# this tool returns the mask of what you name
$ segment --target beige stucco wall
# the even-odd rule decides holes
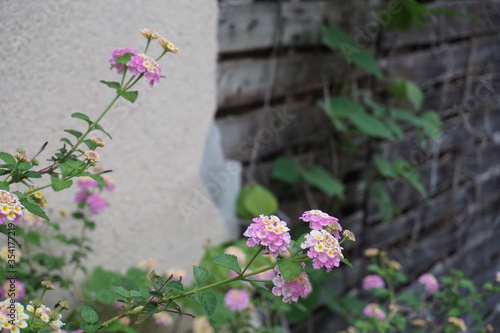
[[[113,49],[119,47],[143,48],[146,40],[138,33],[141,28],[153,28],[181,48],[182,56],[170,54],[159,62],[166,76],[153,90],[144,82],[139,87],[140,95],[137,103],[119,102],[102,124],[114,137],[100,153],[103,167],[111,170],[117,185],[115,193],[108,197],[112,207],[96,219],[98,226],[94,234],[94,252],[89,264],[102,264],[109,268],[123,270],[143,259],[154,258],[160,262],[159,270],[174,266],[189,267],[201,255],[201,247],[207,240],[217,243],[227,238],[228,234],[216,209],[206,200],[200,200],[199,195],[204,190],[199,178],[200,165],[206,139],[215,108],[216,24],[216,0],[126,0],[91,1],[43,0],[30,1],[2,0],[0,4],[0,55],[2,60],[0,64],[0,151],[13,152],[16,147],[24,147],[32,156],[45,141],[50,141],[41,161],[61,145],[58,141],[65,128],[79,128],[84,123],[69,117],[72,112],[84,112],[94,119],[113,97],[113,91],[101,84],[98,80],[119,80],[119,76],[109,69],[108,61]],[[74,190],[48,196],[53,209],[71,207]],[[148,53],[157,56],[161,50],[154,43]]]

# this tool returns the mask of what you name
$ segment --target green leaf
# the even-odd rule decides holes
[[[334,51],[341,52],[349,63],[352,62],[363,68],[366,71],[374,75],[378,78],[383,78],[383,75],[374,57],[365,49],[359,47],[345,31],[337,27],[333,27],[324,25],[321,30],[322,42]]]
[[[138,91],[120,91],[119,93],[123,98],[132,103],[134,103],[138,97]]]
[[[30,212],[38,216],[43,218],[48,221],[50,220],[48,216],[46,214],[35,201],[31,198],[22,198],[24,199],[20,199],[20,203]]]
[[[104,181],[103,177],[99,174],[95,174],[88,172],[86,172],[83,174],[97,181],[99,185],[104,186],[102,187],[107,188],[108,186],[106,182]]]
[[[208,290],[201,293],[200,294],[200,298],[201,304],[207,314],[210,315],[215,311],[217,305],[217,301],[216,296],[212,291]]]
[[[374,200],[378,207],[380,213],[384,221],[388,222],[394,218],[395,214],[395,208],[390,197],[384,187],[383,183],[380,181],[375,181],[370,187],[369,194],[370,192],[370,197]]]
[[[97,331],[99,329],[101,325],[97,323],[98,324],[91,324],[93,325],[87,324],[82,324],[81,327],[86,333],[93,333]]]
[[[115,61],[120,64],[126,65],[131,59],[134,55],[135,54],[130,53],[126,53],[118,57]]]
[[[120,88],[120,83],[118,82],[108,81],[100,80],[99,82],[104,84],[109,87],[113,89],[119,90]]]
[[[384,125],[381,121],[367,113],[362,106],[343,97],[335,97],[328,100],[326,105],[327,107],[325,111],[330,118],[340,118],[347,119],[352,122],[355,127],[364,134],[384,139],[392,139],[393,137],[391,133]]]
[[[326,194],[330,196],[337,196],[343,199],[344,195],[344,185],[339,181],[332,176],[328,171],[323,168],[319,166],[315,166],[307,170],[302,171],[302,175],[305,180],[312,185],[319,189]]]
[[[172,290],[174,294],[179,294],[183,293],[184,289],[184,288],[181,282],[173,280],[167,282],[166,287],[171,290]]]
[[[400,177],[404,179],[410,183],[420,194],[423,198],[427,198],[427,193],[423,185],[420,181],[420,175],[417,170],[413,168],[409,162],[402,158],[398,158],[394,163],[394,168]]]
[[[0,181],[0,190],[10,191],[10,187],[8,182],[6,181]]]
[[[104,129],[100,124],[96,124],[94,127],[94,129],[102,132],[107,135],[110,139],[112,139],[111,135],[107,132]]]
[[[35,245],[39,247],[41,246],[40,235],[40,233],[39,232],[31,231],[29,232],[28,232],[26,236],[26,240],[30,243]]]
[[[376,153],[373,157],[373,162],[375,166],[382,176],[389,178],[396,178],[398,175],[394,170],[393,166],[384,158],[380,155]]]
[[[246,218],[250,218],[261,215],[270,215],[276,212],[278,208],[278,200],[269,190],[259,185],[245,185],[240,191],[237,203],[237,211],[239,215]]]
[[[434,140],[439,138],[441,134],[442,122],[437,112],[433,110],[428,110],[421,115],[420,120],[421,118],[422,128],[424,132],[425,132],[427,136]]]
[[[83,134],[80,132],[75,130],[69,129],[65,129],[64,131],[75,136],[78,140]]]
[[[11,164],[12,166],[16,165],[17,161],[14,156],[5,152],[0,152],[0,159],[4,161],[8,164]]]
[[[142,311],[139,313],[138,318],[135,323],[136,325],[141,323],[145,320],[151,315],[156,312],[158,308],[158,304],[155,302],[149,301],[144,307]]]
[[[94,122],[86,115],[82,113],[76,112],[71,115],[71,117],[84,120],[86,122],[90,125]],[[100,81],[103,82],[105,81]]]
[[[202,285],[205,281],[206,282],[209,276],[209,272],[205,267],[199,266],[193,266],[193,273],[195,280],[196,281],[198,285]]]
[[[72,159],[68,159],[59,165],[59,167],[63,176],[68,177],[72,177],[76,176],[81,175],[85,168],[86,164],[85,162],[76,159],[70,158]]]
[[[298,277],[304,270],[300,262],[295,262],[289,259],[285,258],[278,260],[278,266],[281,272],[281,274],[285,281],[288,282]]]
[[[421,108],[424,98],[424,96],[420,88],[412,82],[405,79],[401,77],[398,77],[389,85],[388,90],[393,96],[399,99],[403,99],[408,98],[413,105],[417,110]]]
[[[300,167],[291,157],[286,156],[278,158],[274,161],[273,166],[271,173],[271,177],[288,183],[295,183],[301,180],[301,176],[300,171]]]
[[[97,322],[98,318],[98,314],[97,313],[92,307],[85,305],[84,305],[81,310],[81,314],[82,318],[85,322],[89,324],[93,324]]]
[[[112,286],[110,289],[118,295],[125,298],[129,298],[130,296],[130,292],[124,288],[119,286]]]
[[[73,147],[73,143],[67,138],[64,137],[59,140],[60,141],[66,143],[71,147]]]
[[[234,271],[239,274],[241,274],[242,270],[239,264],[236,256],[228,254],[222,254],[213,258],[213,262],[218,265],[224,267],[228,268]]]
[[[74,181],[70,180],[59,179],[56,175],[52,174],[51,177],[51,184],[54,191],[60,191],[68,188],[72,186],[73,182]]]
[[[387,110],[386,109],[383,105],[376,102],[370,98],[368,97],[364,97],[363,100],[365,104],[371,108],[375,116],[376,115],[378,117],[383,117],[387,114]]]
[[[17,169],[20,171],[28,171],[32,166],[32,164],[28,162],[20,162],[18,165]]]
[[[153,269],[149,275],[150,280],[152,285],[155,290],[160,291],[164,285],[166,281],[166,279],[161,276],[156,274],[154,270]]]
[[[87,139],[83,141],[87,147],[91,150],[95,150],[97,148],[97,144],[92,141],[93,140]]]
[[[351,268],[353,268],[352,264],[350,263],[348,259],[344,258],[342,258],[339,260]]]

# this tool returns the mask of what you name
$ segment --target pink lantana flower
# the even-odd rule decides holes
[[[371,317],[375,317],[382,321],[386,318],[386,315],[385,314],[376,303],[370,303],[364,308],[363,312],[366,316]]]
[[[230,289],[226,294],[224,298],[224,303],[227,308],[231,311],[236,312],[240,312],[245,310],[249,307],[250,297],[247,291],[243,290],[234,289]]]
[[[333,267],[338,267],[340,264],[340,259],[343,258],[342,252],[342,248],[339,244],[338,240],[330,233],[323,229],[313,230],[305,236],[305,241],[301,244],[301,248],[304,249],[308,248],[307,256],[312,259],[314,269],[320,269],[321,267],[325,267],[327,272],[331,271]]]
[[[106,199],[99,194],[96,193],[91,195],[86,199],[86,203],[91,213],[95,215],[103,211],[107,208],[107,203]]]
[[[275,296],[283,296],[282,300],[284,303],[288,303],[297,302],[299,298],[303,298],[308,297],[312,290],[312,287],[306,272],[302,272],[298,277],[288,282],[282,277],[281,272],[277,265],[274,269],[276,274],[272,281],[274,285],[272,292]]]
[[[98,182],[94,179],[88,176],[82,176],[81,178],[80,176],[76,182],[77,186],[81,188],[94,188],[98,186]]]
[[[0,287],[0,298],[4,299],[8,297],[12,299],[16,302],[20,300],[24,297],[25,293],[25,284],[18,280],[11,280],[9,279],[4,281]]]
[[[110,69],[116,68],[115,69],[117,70],[118,74],[122,74],[123,73],[125,69],[125,65],[116,62],[117,59],[121,56],[128,53],[135,55],[141,53],[137,50],[129,48],[121,48],[113,51],[112,56],[112,57],[109,62],[110,62]]]
[[[383,278],[381,276],[377,275],[369,275],[364,278],[362,282],[363,286],[363,290],[364,289],[368,291],[377,288],[381,288],[385,287],[385,283]]]
[[[436,292],[439,288],[439,283],[435,277],[432,274],[428,273],[419,277],[418,281],[423,285],[425,289],[428,293],[432,293]]]
[[[340,235],[339,232],[342,231],[342,228],[338,221],[340,221],[335,217],[329,215],[329,214],[325,213],[320,210],[310,210],[303,213],[303,215],[299,218],[305,222],[310,222],[310,228],[314,230],[327,229],[336,237],[334,238],[340,239]]]
[[[246,241],[246,246],[253,247],[256,245],[261,245],[265,247],[263,254],[270,254],[276,258],[281,253],[285,253],[290,246],[290,241],[291,237],[286,222],[281,220],[276,216],[268,216],[260,215],[259,217],[253,219],[253,223],[246,230],[243,235],[250,238]]]
[[[153,87],[154,83],[159,81],[162,74],[162,69],[158,66],[157,62],[150,57],[140,52],[140,54],[133,56],[127,65],[133,76],[134,75],[144,74],[144,78],[149,82],[150,87]]]

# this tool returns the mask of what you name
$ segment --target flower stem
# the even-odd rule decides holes
[[[241,276],[245,275],[244,274],[247,270],[251,264],[262,251],[263,251],[264,247],[262,246],[260,246],[259,250],[258,250],[246,266],[243,270],[241,274],[239,275]]]

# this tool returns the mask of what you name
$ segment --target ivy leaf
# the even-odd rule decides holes
[[[218,265],[224,267],[228,268],[234,271],[239,274],[241,274],[242,270],[237,260],[237,257],[233,255],[227,254],[223,254],[216,256],[213,258],[213,262]]]
[[[201,293],[200,294],[200,298],[201,304],[207,314],[210,315],[215,311],[217,304],[217,300],[216,296],[212,291],[208,290]]]
[[[278,266],[281,272],[282,277],[283,277],[286,282],[289,282],[299,276],[304,270],[300,262],[295,262],[289,259],[285,258],[278,260]]]
[[[341,118],[348,119],[358,130],[364,134],[375,137],[385,139],[391,139],[393,138],[392,134],[388,130],[381,121],[367,113],[362,106],[343,97],[336,97],[329,99],[325,105],[326,106],[325,113],[332,119]]]
[[[300,181],[301,177],[300,168],[297,164],[292,157],[284,156],[279,158],[274,161],[273,166],[271,173],[271,177],[289,183],[295,183]]]
[[[382,176],[390,178],[396,178],[398,175],[394,170],[393,166],[385,159],[384,159],[381,155],[377,154],[373,156],[373,161],[375,166]]]
[[[193,266],[193,274],[196,281],[198,285],[200,285],[207,281],[207,280],[209,276],[209,272],[205,267],[199,266]]]
[[[15,157],[8,153],[4,152],[0,152],[0,159],[1,159],[7,163],[7,164],[11,164],[12,166],[16,165],[17,161],[15,158]]]
[[[250,218],[261,215],[261,214],[268,215],[274,214],[278,208],[278,200],[269,190],[259,185],[246,185],[241,188],[237,203],[237,212],[241,217]]]
[[[86,305],[82,307],[81,312],[82,319],[87,323],[90,324],[94,324],[96,323],[98,319],[98,315],[97,312],[91,307]]]
[[[77,112],[72,114],[71,113],[71,117],[84,120],[86,122],[90,125],[94,122],[86,115],[82,113]],[[102,81],[100,82],[104,82],[106,81]]]
[[[389,85],[388,90],[393,96],[399,99],[403,99],[408,98],[413,105],[416,110],[420,109],[424,100],[424,96],[420,88],[416,84],[401,77],[397,77],[396,80]]]
[[[427,193],[423,185],[420,181],[420,175],[417,170],[413,168],[409,162],[402,158],[398,158],[394,163],[394,168],[400,177],[404,179],[410,183],[420,194],[423,198],[427,198]]]
[[[123,98],[132,103],[133,103],[137,100],[138,96],[138,91],[120,91],[119,93]]]
[[[349,63],[352,62],[361,67],[369,73],[374,75],[378,78],[383,78],[383,75],[374,57],[365,49],[356,44],[350,36],[343,30],[338,27],[334,27],[323,25],[321,29],[322,42],[327,46],[334,51],[341,52]]]
[[[337,196],[343,199],[344,195],[344,185],[339,181],[332,176],[328,171],[323,168],[319,166],[315,166],[307,170],[301,172],[304,179],[312,185],[319,189],[326,194],[330,196]]]

